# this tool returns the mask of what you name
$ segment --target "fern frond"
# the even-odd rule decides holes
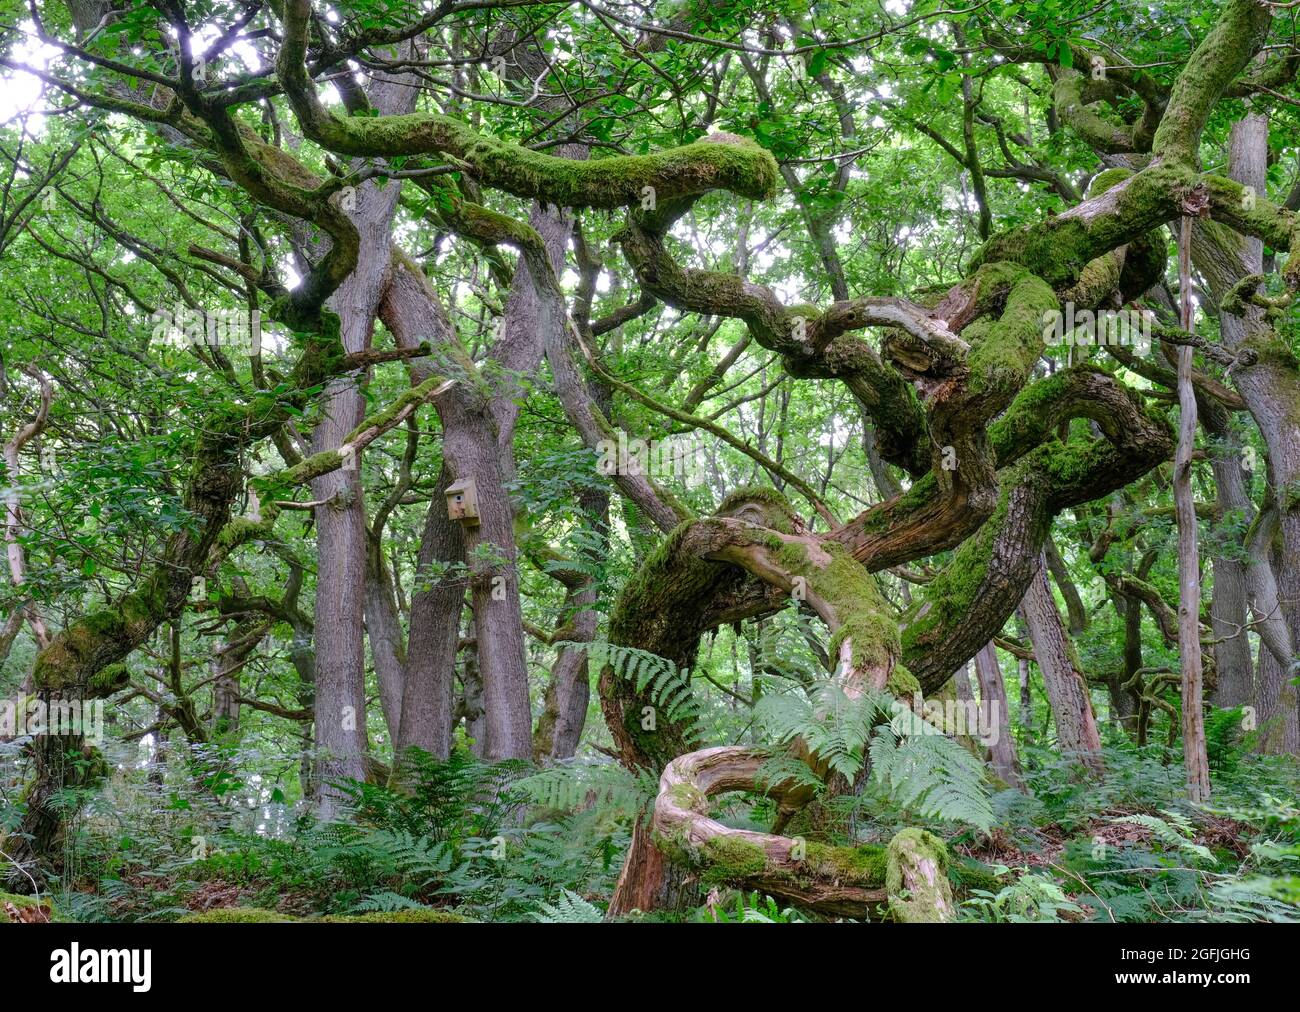
[[[603,921],[604,916],[600,909],[568,889],[563,889],[560,898],[553,904],[541,903],[539,911],[532,913],[533,919],[540,923],[597,923]]]
[[[658,791],[657,779],[650,773],[634,774],[614,763],[575,763],[562,764],[540,771],[519,781],[517,785],[537,804],[552,809],[573,809],[591,800],[598,804],[635,814],[648,805]]]

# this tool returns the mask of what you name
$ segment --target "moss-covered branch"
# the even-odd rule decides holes
[[[947,871],[947,850],[939,839],[916,829],[903,830],[889,845],[831,846],[812,841],[728,827],[709,817],[709,798],[728,791],[756,790],[765,752],[749,748],[724,745],[683,755],[664,768],[655,805],[654,822],[656,844],[673,859],[692,868],[705,883],[752,889],[827,915],[866,918],[889,914],[901,921],[947,921],[955,912]]]
[[[638,206],[648,195],[663,203],[721,188],[751,199],[766,199],[775,194],[778,176],[775,160],[766,150],[750,142],[719,144],[699,142],[653,154],[578,161],[549,155],[486,135],[453,118],[435,113],[355,117],[341,117],[321,103],[306,65],[311,0],[286,0],[283,9],[284,39],[277,58],[277,74],[305,135],[328,150],[351,156],[441,155],[466,169],[487,186],[519,196],[567,207],[612,208]]]

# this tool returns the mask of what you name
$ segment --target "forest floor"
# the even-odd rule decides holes
[[[592,921],[602,919],[629,845],[632,821],[650,799],[644,785],[629,781],[617,790],[608,767],[598,767],[604,787],[576,792],[567,805],[540,804],[514,784],[501,791],[503,771],[458,753],[448,764],[429,763],[414,792],[357,784],[347,820],[317,824],[301,806],[252,804],[257,794],[192,792],[141,778],[116,782],[81,808],[71,827],[63,873],[39,900],[0,896],[0,921],[61,920],[110,922],[212,920]],[[1300,921],[1300,769],[1292,758],[1225,752],[1217,758],[1212,802],[1193,806],[1183,799],[1180,766],[1163,747],[1106,746],[1103,774],[1088,776],[1049,748],[1023,748],[1025,789],[994,793],[995,824],[987,830],[933,820],[920,823],[946,840],[959,919],[971,921]],[[702,887],[696,904],[684,910],[643,915],[652,919],[783,922],[820,919],[762,896]],[[837,843],[882,844],[903,826],[919,823],[870,786],[846,802],[828,837]],[[767,829],[773,812],[769,799],[738,793],[721,799],[714,816],[736,827]],[[488,783],[499,788],[484,804]]]

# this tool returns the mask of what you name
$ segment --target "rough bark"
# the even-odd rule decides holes
[[[442,491],[451,483],[451,475],[444,465],[426,517],[417,557],[415,583],[411,598],[408,644],[402,678],[403,692],[400,725],[396,750],[398,755],[415,746],[438,759],[446,759],[450,753],[453,722],[454,684],[460,617],[465,597],[464,587],[454,574],[433,581],[430,567],[448,566],[464,559],[464,542],[459,522],[449,520]]]
[[[1092,708],[1086,680],[1079,667],[1053,598],[1044,561],[1027,588],[1022,605],[1034,649],[1035,659],[1043,676],[1056,724],[1058,746],[1065,752],[1075,754],[1091,765],[1099,763],[1101,743]]]
[[[315,611],[315,739],[318,756],[319,813],[324,820],[336,816],[339,798],[332,784],[339,779],[364,780],[368,742],[366,715],[365,664],[368,528],[360,477],[360,462],[351,457],[344,467],[312,481],[313,500],[323,504],[315,509],[318,560]],[[340,318],[340,339],[346,352],[356,354],[369,347],[374,321],[390,266],[390,234],[401,187],[400,181],[381,188],[372,181],[356,187],[354,222],[360,238],[355,267],[334,295],[331,305]],[[322,418],[311,435],[313,453],[336,449],[361,420],[366,406],[359,375],[333,380],[322,396]],[[407,113],[414,108],[416,90],[413,78],[387,78],[379,74],[367,90],[370,103],[382,114]],[[382,614],[371,614],[372,652],[384,662],[388,644],[373,634],[385,628]],[[395,687],[388,682],[385,715],[394,718]],[[384,668],[385,682],[393,675],[391,667]],[[371,594],[372,606],[381,603]]]
[[[1018,759],[1010,724],[1009,708],[1004,681],[998,660],[996,646],[990,641],[975,655],[975,670],[980,689],[980,706],[987,714],[988,727],[995,729],[992,741],[988,743],[992,765],[997,776],[1009,786],[1017,787],[1021,785]]]
[[[1199,620],[1201,596],[1197,516],[1191,481],[1191,472],[1197,423],[1197,405],[1191,378],[1193,348],[1183,345],[1178,352],[1178,390],[1180,410],[1179,438],[1174,467],[1173,491],[1178,529],[1179,596],[1178,635],[1182,683],[1182,726],[1185,769],[1189,800],[1199,802],[1209,798],[1210,786],[1203,713],[1203,675]],[[1190,283],[1191,219],[1183,218],[1180,239],[1180,277],[1181,327],[1190,333],[1193,325]]]

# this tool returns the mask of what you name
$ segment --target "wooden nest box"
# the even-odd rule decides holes
[[[474,478],[465,478],[451,483],[445,491],[449,519],[458,520],[469,526],[477,526],[479,522],[479,511],[476,484]]]

